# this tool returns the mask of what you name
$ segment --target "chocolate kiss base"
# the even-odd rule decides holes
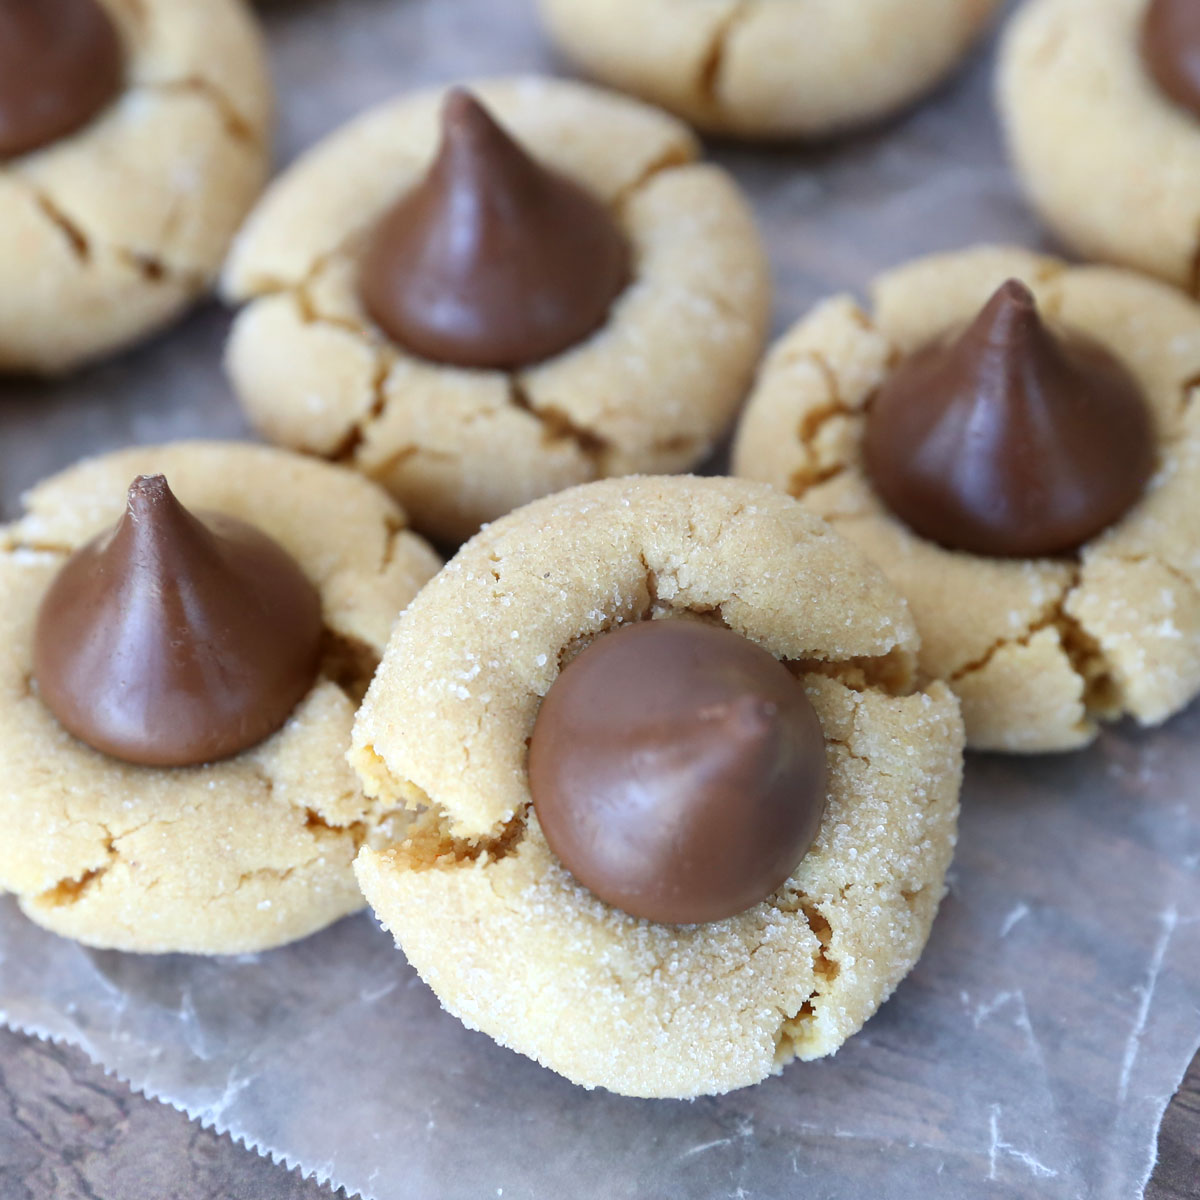
[[[578,343],[600,327],[629,279],[631,257],[626,238],[604,206],[571,180],[538,164],[502,129],[469,93],[454,89],[444,104],[441,148],[428,174],[379,224],[363,260],[359,287],[368,313],[389,337],[420,357],[459,367],[510,369],[542,361]]]
[[[726,629],[684,620],[645,621],[600,636],[563,670],[542,702],[530,743],[529,778],[537,818],[552,850],[574,876],[600,898],[634,916],[673,925],[711,922],[738,914],[771,895],[790,876],[815,839],[825,806],[826,751],[822,727],[800,683],[762,647]]]
[[[274,541],[245,522],[219,515],[193,516],[176,500],[163,476],[142,476],[130,486],[126,512],[115,528],[77,551],[62,568],[43,599],[34,635],[34,669],[41,698],[67,730],[97,750],[142,766],[181,766],[219,760],[253,746],[278,729],[311,687],[317,672],[323,627],[319,594],[292,558]]]
[[[868,410],[864,441],[865,466],[872,484],[890,509],[916,533],[948,548],[993,557],[1038,557],[1071,553],[1119,519],[1139,500],[1155,468],[1156,444],[1150,413],[1138,386],[1118,360],[1099,344],[1075,335],[1057,336],[1042,323],[1032,293],[1013,279],[1002,286],[963,334],[919,350],[893,370]]]
[[[0,159],[17,156],[41,148],[83,127],[115,97],[122,87],[123,65],[122,47],[114,23],[97,0],[0,0]]]
[[[1194,0],[1152,0],[1146,11],[1141,34],[1141,54],[1147,69],[1161,91],[1174,103],[1200,118],[1200,5]]]

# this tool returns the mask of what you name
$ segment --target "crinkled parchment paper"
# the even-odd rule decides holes
[[[136,1086],[276,1157],[379,1200],[668,1197],[825,1198],[1136,1197],[1150,1171],[1160,1117],[1200,1039],[1200,710],[1148,735],[1120,727],[1085,754],[1029,762],[977,756],[969,763],[960,850],[926,957],[877,1017],[832,1060],[789,1068],[783,1076],[731,1096],[692,1103],[634,1101],[578,1089],[449,1018],[368,916],[358,916],[289,949],[240,959],[147,958],[86,950],[36,929],[0,898],[0,1018],[17,1028],[72,1042]],[[861,139],[819,151],[718,149],[755,197],[777,266],[780,326],[836,288],[860,289],[878,269],[916,254],[981,239],[1038,241],[1007,173],[988,106],[988,56],[916,115]],[[282,97],[282,149],[286,158],[360,108],[414,83],[551,64],[524,0],[294,0],[265,10]],[[62,385],[0,384],[0,504],[14,516],[19,490],[83,453],[177,436],[244,432],[217,365],[227,319],[210,308],[152,346]]]

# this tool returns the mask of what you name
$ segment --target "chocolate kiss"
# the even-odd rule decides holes
[[[97,0],[0,0],[0,159],[20,155],[48,144],[84,126],[115,97],[122,85],[123,64],[121,43],[111,18]]]
[[[962,335],[921,349],[899,365],[884,384],[868,412],[864,447],[867,473],[889,508],[920,535],[950,548],[988,556],[1033,557],[1071,552],[1123,516],[1140,497],[1155,467],[1155,435],[1141,390],[1118,360],[1100,345],[1071,333],[1059,338],[1043,324],[1029,289],[1013,279],[1002,286]]]
[[[78,550],[66,563],[43,599],[35,631],[34,668],[41,697],[66,729],[97,750],[139,765],[182,766],[228,757],[258,743],[279,728],[314,683],[323,628],[319,594],[292,558],[274,541],[247,523],[220,514],[192,515],[174,497],[163,476],[140,476],[129,488],[127,510],[115,528]]]
[[[1143,60],[1158,86],[1169,99],[1190,111],[1193,115],[1200,116],[1200,5],[1194,0],[1153,0],[1147,10],[1142,28],[1141,45]]]
[[[727,629],[681,620],[645,621],[599,637],[564,669],[542,702],[529,747],[529,779],[536,815],[549,844],[566,868],[601,899],[635,916],[666,923],[702,923],[732,917],[768,897],[790,876],[815,839],[825,807],[825,742],[820,722],[800,683],[763,648]]]
[[[461,89],[450,92],[444,106],[441,147],[428,175],[382,219],[366,252],[359,286],[370,317],[396,342],[425,358],[461,367],[514,368],[540,361],[578,343],[600,326],[630,275],[630,252],[623,234],[602,204],[567,178],[540,165],[509,137],[471,95]]]

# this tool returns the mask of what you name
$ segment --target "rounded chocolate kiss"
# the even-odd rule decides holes
[[[41,697],[66,729],[97,750],[142,766],[181,766],[222,759],[255,745],[280,727],[312,685],[318,666],[322,629],[320,596],[292,558],[274,540],[240,520],[217,514],[195,517],[176,500],[163,476],[141,476],[129,488],[127,510],[116,526],[76,552],[65,564],[42,601],[35,632],[34,669]]]
[[[535,810],[550,847],[573,875],[603,900],[637,917],[675,925],[709,922],[739,914],[769,896],[791,875],[817,835],[825,803],[825,744],[821,725],[799,682],[763,648],[729,630],[688,620],[645,621],[601,636],[567,666],[543,700],[530,743],[529,776]]]
[[[428,174],[380,223],[366,252],[359,285],[370,317],[394,340],[419,356],[459,367],[514,368],[540,361],[581,341],[602,324],[630,274],[630,252],[624,235],[603,205],[569,179],[540,165],[504,132],[470,93],[454,89],[444,104],[441,148]]]
[[[1043,324],[1030,291],[1017,280],[1004,283],[965,332],[916,352],[893,371],[868,410],[864,444],[866,468],[874,487],[895,514],[920,535],[949,548],[995,557],[1034,557],[1072,552],[1125,514],[1140,497],[1155,467],[1156,443],[1150,413],[1137,384],[1117,359],[1099,344],[1073,334],[1058,337]]]
[[[97,0],[0,0],[0,158],[12,157],[40,148],[84,126],[117,95],[122,85],[123,65],[122,47],[114,23]]]
[[[1144,64],[1160,89],[1170,100],[1187,109],[1194,115],[1200,116],[1200,4],[1195,0],[1151,0],[1142,26],[1141,47]]]

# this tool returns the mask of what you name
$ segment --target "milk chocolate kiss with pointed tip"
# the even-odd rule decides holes
[[[1200,118],[1200,4],[1195,0],[1152,0],[1147,9],[1142,27],[1141,42],[1143,61],[1159,88],[1171,100]]]
[[[441,148],[427,176],[388,213],[377,228],[364,257],[359,287],[369,314],[388,336],[418,356],[454,366],[509,369],[539,362],[581,341],[601,325],[630,275],[630,253],[626,239],[605,207],[574,182],[534,161],[468,92],[452,90],[444,104]]]
[[[550,847],[575,878],[603,900],[635,916],[664,923],[689,924],[715,921],[741,913],[772,894],[791,874],[816,838],[825,805],[826,750],[822,727],[800,683],[763,648],[729,630],[686,620],[646,621],[600,636],[566,667],[543,700],[531,738],[528,770],[535,811]]]
[[[320,596],[296,563],[274,540],[240,520],[217,514],[193,515],[176,500],[163,476],[141,476],[130,486],[126,512],[115,527],[71,555],[42,601],[35,633],[34,669],[41,698],[67,730],[97,750],[135,764],[164,767],[203,763],[231,756],[258,743],[279,728],[314,683],[323,633]]]
[[[122,86],[123,58],[119,36],[111,18],[97,0],[0,0],[0,160],[36,150],[83,127],[116,96]]]
[[[918,534],[949,548],[994,557],[1035,557],[1072,552],[1120,518],[1138,501],[1154,469],[1157,450],[1151,416],[1139,387],[1119,361],[1099,344],[1072,333],[1058,335],[1043,323],[1030,290],[1013,279],[1000,288],[965,332],[918,351],[898,366],[884,384],[868,411],[864,447],[867,473],[890,509]]]

